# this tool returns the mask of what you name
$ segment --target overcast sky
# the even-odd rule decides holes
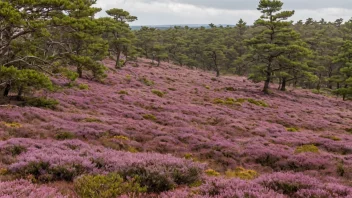
[[[240,18],[244,19],[248,24],[252,24],[260,15],[259,11],[256,10],[259,0],[97,0],[98,6],[105,10],[112,8],[121,8],[128,11],[133,15],[138,17],[138,20],[130,25],[158,25],[181,24],[208,24],[212,23],[217,24],[236,24]],[[304,20],[310,17],[319,20],[323,18],[328,21],[335,21],[335,19],[342,18],[348,21],[352,16],[352,0],[283,0],[285,10],[290,10],[294,9],[296,13],[292,19],[293,21]],[[98,15],[104,16],[104,11]]]

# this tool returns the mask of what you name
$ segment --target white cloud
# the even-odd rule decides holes
[[[137,0],[116,0],[112,2],[108,0],[98,0],[98,6],[106,10],[112,8],[121,8],[128,11],[139,18],[136,22],[132,23],[132,25],[154,25],[177,24],[207,24],[211,23],[218,24],[235,24],[241,18],[245,20],[249,24],[251,24],[261,15],[254,7],[253,10],[240,9],[238,10],[224,9],[212,7],[201,6],[187,3],[182,3],[172,0],[155,1]],[[296,10],[296,14],[292,19],[296,21],[299,20],[304,20],[310,17],[319,20],[323,18],[328,21],[333,21],[339,18],[343,18],[346,20],[350,19],[352,15],[352,9],[336,8],[321,8],[319,9],[304,9]],[[104,16],[104,13],[100,13],[100,16]]]

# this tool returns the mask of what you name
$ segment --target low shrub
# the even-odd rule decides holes
[[[178,89],[174,88],[167,88],[171,91],[176,91]]]
[[[155,116],[151,114],[147,114],[143,115],[143,118],[147,120],[153,121],[157,121],[157,120],[156,116]]]
[[[6,149],[9,154],[10,152],[12,156],[16,156],[21,154],[22,153],[27,151],[28,150],[24,147],[19,145],[12,145],[14,146],[8,147]]]
[[[79,84],[78,88],[81,90],[89,90],[89,85],[85,84]]]
[[[9,123],[5,122],[3,122],[1,123],[7,127],[12,128],[21,128],[22,126],[20,123],[14,122]]]
[[[156,83],[153,82],[155,81],[149,80],[148,79],[144,77],[140,79],[141,82],[147,86],[152,86]]]
[[[39,98],[26,98],[24,104],[25,106],[29,106],[41,108],[56,109],[59,104],[59,102],[57,100],[51,99],[41,97]]]
[[[74,139],[76,137],[74,133],[66,131],[62,131],[64,132],[60,132],[55,135],[55,139],[60,140]]]
[[[258,178],[258,173],[254,170],[244,169],[243,167],[239,167],[232,171],[233,170],[229,170],[225,172],[226,176],[230,178],[238,178],[246,180],[251,180],[256,178],[257,176]]]
[[[296,154],[310,152],[314,153],[318,153],[319,152],[319,148],[314,145],[302,145],[304,146],[300,146],[296,148],[295,152]]]
[[[208,169],[204,172],[209,176],[220,176],[220,173],[212,169]]]
[[[164,92],[157,90],[152,90],[151,92],[159,97],[162,97],[166,94]]]
[[[299,128],[295,127],[290,127],[285,129],[287,130],[285,131],[292,132],[299,132]]]
[[[320,137],[328,139],[335,141],[341,141],[341,138],[340,138],[336,136],[323,135],[321,136]]]
[[[85,118],[84,121],[87,122],[92,122],[101,123],[102,121],[100,119],[96,118]]]
[[[118,94],[123,95],[128,95],[128,92],[124,90],[122,90],[118,92]]]
[[[269,105],[263,101],[251,99],[247,99],[248,102],[257,106],[265,107],[269,107]]]
[[[107,175],[85,175],[78,178],[74,180],[74,187],[75,191],[80,197],[85,198],[108,198],[117,197],[126,194],[131,195],[128,197],[139,197],[143,193],[147,192],[147,187],[142,187],[138,182],[138,178],[135,178],[127,182],[117,173],[111,173]]]

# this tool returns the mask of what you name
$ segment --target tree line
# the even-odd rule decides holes
[[[269,93],[269,85],[274,82],[279,84],[279,89],[285,91],[288,85],[318,90],[327,89],[341,96],[345,99],[352,94],[352,20],[344,22],[342,18],[332,22],[328,22],[323,19],[316,21],[309,17],[306,21],[293,22],[288,19],[294,15],[295,11],[282,11],[283,2],[276,0],[261,0],[257,9],[263,15],[252,25],[248,25],[241,18],[235,27],[225,26],[216,26],[210,23],[210,28],[193,28],[176,26],[167,30],[160,30],[155,28],[145,27],[136,32],[137,41],[136,47],[141,50],[142,55],[157,61],[159,64],[161,60],[170,61],[180,65],[184,65],[189,67],[215,71],[217,76],[221,74],[235,74],[248,77],[255,82],[264,82],[263,92]]]
[[[3,91],[2,95],[7,96],[11,93],[15,93],[20,100],[23,95],[38,89],[52,89],[51,76],[64,76],[73,82],[78,78],[87,78],[93,80],[100,81],[106,77],[106,68],[101,61],[108,57],[115,60],[116,69],[123,67],[129,61],[134,60],[138,57],[146,57],[156,61],[159,66],[162,60],[189,67],[214,71],[218,77],[222,74],[234,74],[248,77],[255,82],[264,82],[263,91],[269,93],[270,83],[277,83],[280,90],[285,91],[288,85],[319,90],[327,89],[336,94],[341,95],[345,100],[352,95],[352,20],[344,22],[341,18],[333,22],[327,22],[323,19],[316,21],[310,18],[305,21],[299,21],[295,23],[288,19],[294,15],[295,11],[282,11],[283,2],[276,0],[260,0],[258,7],[261,16],[253,25],[249,25],[241,19],[234,27],[226,27],[210,24],[210,28],[193,28],[176,26],[166,30],[144,27],[137,31],[132,31],[128,23],[137,20],[136,16],[131,16],[129,12],[115,8],[106,11],[107,17],[95,17],[102,10],[94,6],[97,0],[24,0],[20,1],[2,0],[0,4],[0,87]]]

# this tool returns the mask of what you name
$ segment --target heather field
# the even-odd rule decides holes
[[[115,70],[115,61],[105,60],[104,64],[108,67],[108,77],[101,83],[80,79],[77,85],[65,86],[69,81],[59,78],[52,79],[59,88],[54,92],[38,92],[37,95],[55,99],[60,103],[54,108],[21,107],[14,105],[0,105],[0,198],[49,197],[158,197],[164,198],[205,197],[227,198],[238,197],[262,198],[289,197],[310,198],[352,197],[352,103],[332,96],[315,94],[309,90],[293,89],[283,92],[272,89],[270,95],[262,93],[262,84],[254,84],[244,77],[226,76],[215,78],[214,73],[193,70],[163,62],[160,66],[153,65],[149,59],[140,59],[135,63],[131,63],[119,70]]]

